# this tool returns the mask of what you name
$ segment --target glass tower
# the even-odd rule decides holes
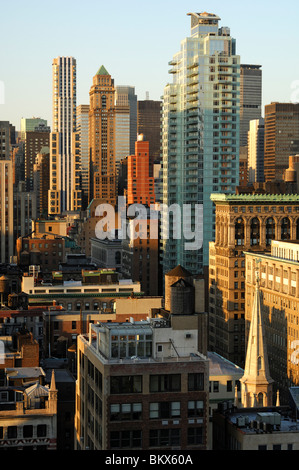
[[[202,274],[209,263],[209,241],[213,241],[215,232],[213,203],[210,198],[211,193],[233,193],[239,181],[240,89],[240,59],[236,52],[236,44],[227,27],[218,28],[220,18],[213,13],[188,13],[191,18],[191,36],[181,41],[180,51],[174,55],[169,72],[173,77],[172,83],[166,85],[164,89],[162,119],[163,198],[163,203],[169,214],[169,225],[165,234],[165,222],[162,223],[162,257],[164,274],[179,264],[194,274]],[[192,232],[201,230],[203,234],[203,241],[199,249],[186,249],[187,238],[183,235],[187,225]],[[180,207],[180,217],[171,214],[170,207],[173,203]],[[202,214],[194,209],[196,204],[202,206]],[[188,218],[186,207],[192,208]]]

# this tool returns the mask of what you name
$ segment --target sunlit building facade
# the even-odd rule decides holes
[[[177,204],[181,210],[181,222],[169,222],[169,237],[163,231],[167,225],[163,222],[162,234],[163,266],[164,271],[168,271],[179,263],[195,275],[205,272],[204,266],[208,266],[209,241],[213,240],[215,235],[213,202],[209,199],[212,192],[232,193],[239,182],[239,119],[240,59],[236,52],[236,42],[230,35],[230,30],[226,27],[219,28],[219,17],[213,13],[191,13],[191,36],[184,39],[181,43],[181,50],[172,57],[170,72],[173,76],[173,81],[164,88],[162,125],[163,185],[163,202],[168,208],[173,204]],[[192,232],[204,228],[203,242],[201,248],[194,250],[186,249],[184,231],[187,225]],[[192,208],[191,216],[184,220],[183,215],[183,204]],[[179,239],[172,237],[173,228],[181,229],[181,235]],[[195,204],[203,205],[203,215],[195,211]]]

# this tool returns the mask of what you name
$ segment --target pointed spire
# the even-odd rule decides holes
[[[55,391],[57,390],[56,387],[55,376],[54,369],[52,369],[52,373],[51,380],[50,389],[51,391]]]
[[[262,314],[261,301],[261,294],[259,286],[259,277],[257,274],[251,321],[247,347],[245,367],[243,377],[240,379],[243,386],[247,385],[248,392],[252,395],[262,393],[266,396],[268,403],[268,407],[270,404],[272,390],[270,393],[270,391],[273,381],[270,376],[267,352]]]
[[[110,75],[104,66],[102,65],[99,69],[97,73],[95,74],[98,75]]]

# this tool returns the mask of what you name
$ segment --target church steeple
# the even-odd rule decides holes
[[[255,294],[254,297],[250,329],[248,340],[245,367],[243,376],[240,380],[242,385],[242,407],[255,406],[272,406],[272,388],[273,380],[270,376],[263,321],[262,317],[261,298],[261,294],[259,286],[259,279],[257,275]]]

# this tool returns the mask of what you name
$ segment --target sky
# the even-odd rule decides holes
[[[165,85],[172,81],[168,63],[180,49],[181,41],[190,34],[190,18],[186,13],[207,11],[221,16],[220,26],[228,26],[237,44],[237,52],[240,56],[241,63],[262,65],[263,74],[263,106],[274,101],[292,102],[299,101],[299,75],[298,32],[299,0],[287,0],[283,2],[263,0],[252,0],[245,4],[239,0],[210,0],[206,2],[190,0],[152,0],[148,2],[133,0],[53,0],[49,1],[33,0],[0,1],[1,26],[0,31],[0,120],[9,120],[19,131],[21,118],[41,117],[52,124],[52,59],[59,56],[73,56],[77,62],[77,105],[89,103],[89,91],[93,77],[103,64],[114,80],[115,85],[133,85],[139,101],[146,99],[146,92],[152,100],[161,100]]]

